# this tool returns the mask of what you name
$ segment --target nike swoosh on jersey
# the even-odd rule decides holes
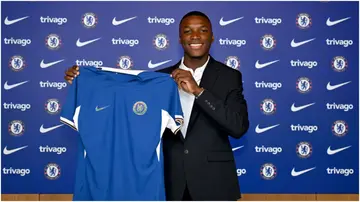
[[[296,48],[294,47],[298,47],[305,44],[310,42],[316,39],[314,38],[311,39],[299,42],[295,42],[295,39],[292,39],[291,43],[291,47]]]
[[[117,21],[115,16],[114,19],[113,17],[112,24],[115,26],[117,26],[126,22],[134,19],[138,17],[136,16],[133,17]]]
[[[313,167],[313,168],[306,169],[301,171],[295,171],[295,168],[292,169],[291,174],[291,175],[295,177],[298,176],[299,176],[312,170],[316,168],[317,167]]]
[[[351,82],[352,81],[348,81],[348,82],[341,83],[336,85],[331,85],[329,81],[327,85],[327,90],[331,91],[332,90],[336,89],[345,85]]]
[[[327,154],[329,155],[333,155],[337,153],[347,149],[351,147],[352,146],[348,146],[333,150],[332,151],[331,146],[329,146],[327,150]]]
[[[330,18],[331,17],[329,17],[326,22],[326,25],[330,27],[331,26],[333,26],[340,23],[345,21],[351,18],[352,17],[349,17],[341,19],[335,21],[331,21]]]
[[[8,151],[7,147],[6,145],[3,151],[3,154],[6,155],[8,155],[14,153],[23,149],[29,146],[25,146],[9,150]]]
[[[255,129],[255,132],[259,134],[267,131],[280,125],[280,124],[273,125],[268,127],[262,128],[259,127],[259,124],[258,124]]]
[[[11,25],[25,19],[29,17],[30,16],[27,16],[19,18],[12,20],[8,20],[8,16],[7,16],[4,21],[4,24],[7,25]]]
[[[4,87],[5,90],[9,90],[24,84],[28,82],[30,80],[26,81],[25,81],[14,84],[9,85],[7,82],[9,81],[7,81],[5,82]]]
[[[260,69],[270,65],[279,61],[281,60],[275,60],[270,62],[264,63],[263,64],[259,63],[259,60],[257,60],[255,64],[256,69]]]
[[[44,63],[44,60],[41,61],[40,66],[42,68],[47,68],[61,62],[65,60],[63,59],[61,60],[60,60],[48,63]]]
[[[296,107],[294,102],[291,107],[291,111],[294,112],[296,112],[302,110],[315,104],[316,103],[312,103]]]
[[[155,63],[153,64],[151,60],[148,62],[148,68],[155,68],[162,65],[167,63],[171,61],[172,60],[168,60],[161,62]]]
[[[225,26],[235,22],[243,18],[243,17],[236,18],[231,20],[224,21],[222,16],[219,22],[219,23],[221,26]]]
[[[60,127],[64,125],[65,124],[60,124],[52,127],[46,128],[45,129],[43,125],[42,124],[39,131],[42,133],[47,133]]]
[[[102,110],[108,107],[109,107],[109,105],[104,107],[98,108],[100,107],[96,106],[95,111],[97,111],[97,112]]]
[[[83,42],[80,41],[80,39],[79,37],[76,43],[77,48],[78,47],[82,47],[86,45],[90,44],[102,38],[98,38],[91,40],[90,40]]]

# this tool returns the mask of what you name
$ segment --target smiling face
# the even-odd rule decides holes
[[[180,27],[179,41],[184,49],[185,55],[191,58],[200,58],[207,57],[212,43],[214,39],[212,31],[211,22],[210,24],[209,20],[202,16],[188,16],[181,22]]]

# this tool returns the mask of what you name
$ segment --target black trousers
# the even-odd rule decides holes
[[[193,201],[188,189],[187,185],[186,185],[182,199],[182,201]]]

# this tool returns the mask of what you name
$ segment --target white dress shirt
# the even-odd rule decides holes
[[[184,123],[181,129],[181,131],[184,137],[185,138],[190,118],[191,113],[193,106],[195,98],[195,96],[184,91],[180,89],[179,88],[179,92],[181,104],[183,112]],[[184,58],[182,58],[179,68],[185,70],[190,71],[193,76],[194,79],[199,86],[206,66],[209,61],[210,57],[209,57],[206,63],[202,66],[195,69],[195,73],[191,68],[186,67],[183,62]]]

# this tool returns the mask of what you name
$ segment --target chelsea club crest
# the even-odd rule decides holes
[[[139,101],[137,102],[133,105],[133,112],[138,115],[143,115],[145,114],[147,110],[147,106],[145,102]]]

